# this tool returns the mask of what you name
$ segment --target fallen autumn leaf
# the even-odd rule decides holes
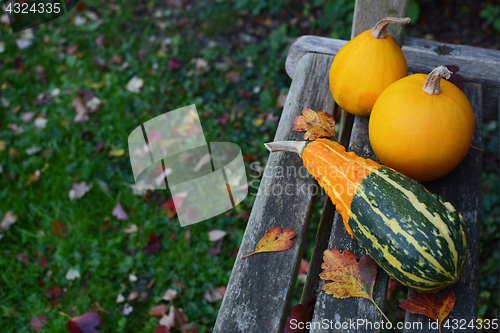
[[[450,313],[453,309],[457,298],[453,291],[446,294],[439,302],[437,293],[428,293],[411,291],[408,295],[408,299],[404,299],[400,300],[400,307],[411,313],[423,315],[435,320],[438,320],[439,332],[441,332],[441,325],[444,320]]]
[[[369,299],[382,314],[387,322],[388,319],[375,302],[373,298],[373,290],[377,273],[377,265],[373,259],[365,255],[357,262],[356,257],[350,250],[344,250],[342,254],[338,249],[325,250],[321,267],[324,271],[319,275],[322,280],[334,281],[323,285],[322,289],[328,294],[332,295],[336,298],[340,298],[361,297]]]
[[[1,222],[0,223],[0,231],[7,230],[17,221],[17,216],[11,211],[7,211],[4,215],[4,216]]]
[[[262,252],[271,252],[282,251],[287,250],[293,247],[294,243],[291,239],[295,237],[296,233],[294,230],[288,229],[283,230],[281,227],[274,227],[266,232],[266,233],[261,239],[258,243],[256,247],[254,252],[244,256],[242,258],[246,258],[254,254]]]
[[[101,333],[99,331],[94,328],[102,323],[102,319],[97,312],[88,312],[78,316],[70,319],[66,326],[68,330],[72,333]]]
[[[303,116],[297,116],[294,121],[295,126],[294,126],[293,130],[300,132],[305,131],[304,140],[309,140],[313,141],[321,137],[329,138],[331,137],[335,138],[335,121],[334,117],[322,111],[318,111],[316,112],[310,109],[302,109]]]

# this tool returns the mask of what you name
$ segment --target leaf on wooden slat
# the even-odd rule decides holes
[[[250,256],[257,253],[264,252],[274,252],[287,250],[293,247],[294,243],[291,239],[295,237],[296,233],[294,230],[288,229],[283,230],[281,227],[274,227],[266,232],[257,245],[254,252],[242,257],[242,259]]]
[[[335,138],[335,121],[334,117],[322,111],[318,111],[316,112],[310,109],[302,109],[303,116],[297,116],[294,121],[295,126],[294,126],[293,130],[300,132],[306,131],[304,136],[304,140],[310,140],[312,141],[318,138]]]
[[[373,259],[365,255],[357,262],[356,257],[350,250],[344,250],[342,254],[338,249],[324,251],[323,262],[321,268],[325,270],[320,274],[320,278],[324,280],[334,281],[324,285],[323,290],[328,294],[341,299],[353,297],[361,297],[369,299],[377,308],[388,321],[384,314],[373,299],[373,290],[377,273],[377,265]]]
[[[400,300],[400,307],[413,314],[420,314],[435,320],[438,320],[439,332],[441,332],[441,324],[453,309],[457,298],[453,292],[446,294],[439,302],[437,293],[431,293],[415,292],[411,291],[409,294],[409,299]]]

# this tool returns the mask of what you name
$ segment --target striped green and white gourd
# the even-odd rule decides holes
[[[345,148],[336,142],[325,139],[318,139],[311,142],[281,142],[265,144],[270,151],[286,150],[299,153],[308,170],[325,190],[343,217],[344,224],[349,234],[355,237],[359,244],[391,277],[405,285],[421,291],[436,291],[452,284],[458,280],[467,258],[467,250],[464,221],[460,213],[449,203],[443,201],[442,197],[429,192],[419,183],[387,167],[381,165],[371,160],[362,158],[351,152],[345,152]]]

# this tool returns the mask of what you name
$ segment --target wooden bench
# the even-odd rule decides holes
[[[226,292],[213,333],[243,332],[260,333],[283,332],[289,313],[296,280],[318,191],[317,182],[308,174],[298,154],[280,152],[270,154]],[[468,96],[475,113],[475,128],[472,146],[480,149],[482,118],[498,119],[500,88],[500,52],[473,47],[453,45],[413,38],[405,38],[401,48],[407,59],[410,73],[428,73],[438,65],[457,65],[465,83],[464,93]],[[448,319],[476,319],[478,307],[478,291],[481,151],[472,147],[462,163],[449,174],[435,181],[423,184],[432,192],[442,195],[461,212],[466,222],[469,258],[459,282],[439,292],[439,297],[453,290],[459,299]],[[303,134],[293,131],[293,120],[306,108],[333,113],[336,106],[329,89],[328,74],[333,57],[347,41],[303,35],[291,46],[285,67],[292,80],[290,90],[274,140],[303,140]],[[345,231],[342,220],[329,199],[327,199],[319,224],[309,269],[301,301],[302,305],[317,296],[312,322],[330,321],[340,323],[365,319],[373,323],[382,321],[381,314],[370,301],[360,298],[338,299],[326,294],[321,288],[324,283],[319,277],[324,249],[350,249],[359,259],[364,253]],[[354,13],[353,36],[373,26],[382,16],[402,17],[406,15],[408,0],[357,0]],[[340,142],[350,150],[363,157],[376,159],[368,140],[368,118],[343,115]],[[257,255],[241,260],[242,255],[252,252],[265,232],[275,226],[296,230],[295,245],[287,251]],[[403,332],[436,332],[428,328],[428,317],[406,313],[406,323],[412,326]],[[386,273],[379,269],[373,297],[382,309],[386,298],[388,278]],[[380,332],[376,329],[328,329],[316,328],[309,332]],[[402,29],[392,24],[387,32],[402,44]],[[454,332],[476,332],[468,327]],[[443,332],[455,331],[443,327]],[[423,323],[421,330],[416,323]]]

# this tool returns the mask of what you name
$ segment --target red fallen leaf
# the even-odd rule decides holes
[[[169,218],[174,218],[177,213],[175,207],[173,198],[170,198],[161,205],[161,208],[163,208],[166,214]]]
[[[197,218],[198,211],[197,208],[193,207],[186,206],[183,210],[186,214],[188,220],[196,220]]]
[[[92,55],[92,59],[95,64],[99,67],[105,67],[106,65],[106,60],[102,57],[96,55]]]
[[[204,295],[204,297],[208,302],[213,303],[223,299],[223,298],[225,291],[225,287],[218,288],[210,287],[209,288]],[[221,288],[224,288],[222,291]]]
[[[39,263],[40,267],[45,267],[47,266],[47,262],[46,258],[37,251],[35,254],[35,257],[38,258],[39,258]]]
[[[158,304],[154,306],[147,312],[151,315],[160,318],[167,313],[167,306],[163,304]]]
[[[170,331],[167,326],[163,325],[163,326],[158,327],[154,329],[154,332],[157,333],[170,333]]]
[[[55,237],[59,237],[59,236],[63,237],[67,235],[67,228],[65,224],[59,221],[54,221],[52,222],[53,230],[52,228],[52,233]]]
[[[58,286],[54,286],[46,290],[46,296],[47,300],[53,300],[61,298],[64,294],[64,292],[62,288]]]
[[[149,235],[149,241],[147,246],[142,249],[142,252],[149,254],[152,254],[158,252],[161,248],[161,240],[153,233]]]
[[[400,300],[400,307],[411,313],[423,315],[435,320],[438,320],[439,330],[441,332],[441,324],[453,309],[457,298],[453,291],[447,294],[438,302],[438,293],[431,293],[415,292],[411,291],[408,295],[409,299]]]
[[[37,106],[45,104],[52,100],[52,96],[50,94],[46,93],[47,94],[42,94],[34,103],[35,106]]]
[[[119,202],[117,202],[111,214],[117,218],[117,220],[129,220],[129,218],[127,214]]]
[[[172,279],[174,283],[183,289],[185,290],[188,288],[185,285],[174,278]]]
[[[179,210],[182,210],[182,206],[184,201],[186,197],[184,196],[176,196],[172,198],[171,198],[166,201],[162,203],[161,208],[163,208],[166,214],[171,218],[175,217],[176,213],[177,215],[176,205]],[[188,219],[192,217],[189,215],[189,211],[187,211],[188,215]]]
[[[169,60],[168,67],[172,70],[177,70],[182,68],[183,66],[177,59],[175,56],[172,56]]]
[[[252,95],[250,94],[252,93],[248,92],[245,91],[241,89],[238,91],[240,95],[243,99],[247,99]]]
[[[264,252],[271,252],[282,251],[287,250],[293,247],[294,243],[291,239],[295,237],[296,233],[294,230],[288,229],[283,230],[281,227],[274,227],[266,232],[266,233],[257,244],[255,251],[249,254],[242,257],[242,259],[250,256],[257,253]]]
[[[179,20],[177,24],[178,27],[181,27],[190,21],[188,18],[183,18],[179,19]]]
[[[175,232],[173,233],[169,236],[169,239],[172,240],[175,238],[176,234]]]
[[[391,300],[392,294],[395,289],[400,285],[400,283],[393,279],[389,277],[389,280],[387,290],[386,300]]]
[[[80,2],[77,7],[78,12],[79,11],[83,11],[86,7],[86,6],[85,2]]]
[[[54,308],[58,306],[59,304],[59,300],[63,297],[64,293],[63,289],[59,286],[55,286],[50,288],[46,290],[46,298],[49,302],[49,304],[50,308]]]
[[[25,263],[27,263],[29,261],[29,257],[28,254],[24,253],[20,253],[16,255],[16,259]]]
[[[67,329],[72,333],[101,333],[97,330],[93,327],[99,326],[102,322],[102,319],[97,312],[88,312],[78,316],[70,319],[66,326]]]
[[[138,52],[138,55],[137,55],[139,62],[143,62],[147,54],[147,49],[143,47],[141,47]]]
[[[96,45],[99,49],[99,50],[103,50],[105,47],[105,35],[103,34],[99,34],[94,40]]]
[[[182,333],[198,333],[200,332],[196,329],[201,325],[197,323],[188,323],[186,324],[181,326],[181,329]]]
[[[66,52],[69,54],[73,54],[77,51],[78,47],[78,45],[74,44],[76,45],[73,45],[69,47],[68,48]]]
[[[308,330],[305,329],[306,323],[312,320],[313,311],[316,299],[316,295],[304,305],[298,304],[291,309],[291,315],[293,316],[287,318],[287,323],[285,327],[284,333],[304,333]],[[295,329],[291,329],[291,319],[295,319],[297,324]],[[299,329],[298,326],[303,327],[303,329]],[[298,323],[304,323],[301,325]]]
[[[109,313],[108,311],[101,307],[97,301],[91,304],[91,307],[92,311],[97,312]]]
[[[41,315],[37,316],[39,317],[33,317],[30,322],[31,325],[34,330],[37,331],[41,329],[42,327],[43,326],[47,324],[47,319],[45,316]]]
[[[457,74],[455,74],[459,71],[459,67],[454,65],[446,65],[448,66],[444,66],[453,73],[447,81],[448,81],[452,83],[458,87],[462,92],[465,87],[463,82],[464,80],[462,76]]]
[[[106,147],[106,142],[104,141],[100,141],[102,142],[98,142],[94,147],[95,151],[94,149],[94,156],[97,156],[99,153],[100,152]]]
[[[161,141],[163,138],[163,134],[161,131],[157,130],[151,130],[147,132],[147,137],[149,145],[152,145],[156,143]],[[162,167],[160,173],[163,172],[163,168]]]
[[[210,256],[214,257],[222,253],[222,247],[223,241],[224,239],[222,238],[219,240],[207,251]]]
[[[286,105],[286,101],[288,94],[286,93],[280,93],[277,98],[275,106],[277,108],[282,108]]]
[[[300,265],[298,274],[307,274],[309,267],[309,262],[307,260],[303,259],[301,261],[301,265]]]
[[[297,116],[294,121],[295,126],[294,126],[293,130],[300,132],[305,131],[304,140],[315,140],[321,137],[329,138],[331,137],[335,138],[335,121],[334,117],[322,111],[318,111],[316,112],[310,109],[302,109],[303,116]]]
[[[222,125],[226,125],[230,117],[230,115],[226,113],[227,114],[222,115],[222,117],[218,119],[218,124]]]
[[[110,62],[116,65],[121,65],[122,61],[123,61],[123,57],[117,54],[113,54],[111,58],[110,57]]]

